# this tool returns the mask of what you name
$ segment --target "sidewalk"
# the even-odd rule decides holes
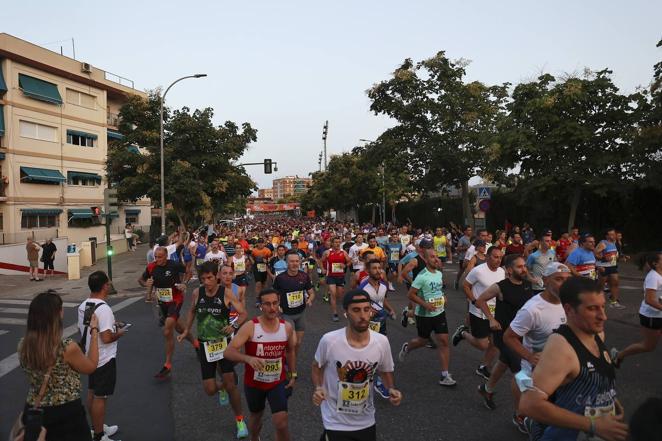
[[[107,273],[107,262],[105,258],[98,260],[96,264],[81,270],[81,278],[77,280],[67,280],[65,276],[56,276],[41,282],[30,281],[28,275],[0,275],[0,284],[3,288],[0,292],[0,299],[15,299],[30,300],[37,294],[48,289],[55,289],[65,301],[81,301],[87,298],[89,294],[89,290],[87,286],[87,277],[94,271],[101,270]],[[140,287],[137,282],[146,265],[146,255],[148,248],[147,244],[138,245],[136,252],[126,252],[113,257],[112,264],[113,284],[118,293],[111,298],[122,298],[140,296],[144,294],[145,288]]]

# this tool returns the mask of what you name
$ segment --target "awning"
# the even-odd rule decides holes
[[[107,137],[113,139],[122,140],[124,137],[125,136],[120,133],[109,129],[107,129]]]
[[[141,213],[141,209],[125,209],[125,215],[138,215]]]
[[[3,76],[2,69],[0,69],[0,95],[1,95],[5,92],[7,92],[7,89],[5,81]],[[2,61],[1,58],[0,61]]]
[[[68,212],[68,217],[71,219],[90,219],[93,217],[93,213],[91,209],[92,208],[77,208],[73,209],[69,209]]]
[[[6,155],[5,152],[0,152],[0,160],[4,160]]]
[[[3,105],[0,105],[0,136],[3,136],[4,134],[5,129],[4,120],[4,112]],[[1,76],[0,78],[1,80]]]
[[[20,171],[22,175],[24,174],[25,176],[21,176],[21,181],[26,182],[51,183],[56,183],[65,182],[66,178],[61,174],[59,170],[43,169],[39,168],[27,167],[20,167]]]
[[[94,180],[100,183],[102,179],[100,175],[92,173],[70,171],[66,173],[69,181],[74,178],[86,179],[90,180]]]
[[[68,129],[67,132],[67,136],[74,135],[82,137],[91,138],[96,140],[99,137],[95,134],[91,134],[91,133],[84,132]]]
[[[60,209],[55,209],[37,208],[35,209],[29,208],[25,209],[21,209],[22,214],[33,215],[59,215],[64,210]]]
[[[135,154],[140,154],[140,151],[138,147],[134,145],[129,145],[127,148],[128,151]]]
[[[19,74],[19,86],[25,95],[31,98],[54,104],[62,105],[62,99],[57,87],[57,85],[46,81],[23,74]]]

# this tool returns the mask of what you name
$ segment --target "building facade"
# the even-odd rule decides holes
[[[273,199],[273,188],[269,188],[267,189],[259,189],[258,192],[258,198],[263,199]]]
[[[286,177],[273,180],[272,199],[277,200],[297,194],[305,193],[312,184],[312,178],[303,178],[296,176],[286,176]]]
[[[95,236],[99,242],[105,242],[105,228],[102,224],[103,202],[103,190],[108,187],[105,166],[109,138],[122,137],[117,131],[119,109],[130,95],[147,96],[118,78],[114,81],[105,71],[6,34],[0,34],[0,161],[2,180],[0,191],[0,244],[24,242],[29,235],[40,241],[48,237],[67,237],[69,243],[79,243]],[[123,234],[125,222],[148,228],[151,223],[150,201],[146,199],[130,206],[121,206],[119,218],[112,219],[111,234]]]

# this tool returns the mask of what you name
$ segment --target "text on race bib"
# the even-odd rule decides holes
[[[246,265],[244,261],[240,261],[238,262],[234,262],[234,266],[235,272],[244,272],[246,268]]]
[[[288,307],[291,308],[295,308],[300,306],[303,305],[304,301],[304,293],[304,290],[294,291],[286,293]]]
[[[335,273],[340,273],[344,271],[344,264],[342,263],[341,263],[336,262],[332,263],[332,272]]]
[[[257,271],[260,272],[266,272],[267,270],[267,265],[264,263],[257,263]]]
[[[359,414],[363,412],[366,406],[370,391],[369,380],[361,383],[352,383],[340,381],[338,387],[337,410],[342,413],[353,414]]]
[[[172,302],[173,300],[173,293],[172,288],[156,288],[156,294],[159,301],[164,302]]]
[[[440,310],[444,308],[445,304],[445,296],[438,294],[428,300],[428,302],[432,304],[437,310]]]
[[[369,323],[369,329],[370,329],[375,332],[380,332],[381,326],[381,322],[371,321]]]
[[[223,354],[227,346],[227,338],[223,337],[221,340],[204,342],[204,346],[205,356],[208,362],[214,362],[223,359]]]
[[[400,257],[400,255],[399,251],[395,250],[396,251],[391,251],[390,256],[390,260],[393,261],[398,261]]]
[[[259,371],[255,369],[253,380],[264,383],[272,383],[280,381],[281,374],[282,370],[282,361],[279,357],[278,359],[264,359],[265,365],[263,369]]]
[[[204,258],[197,258],[196,261],[196,265],[198,266],[202,265],[205,261]]]

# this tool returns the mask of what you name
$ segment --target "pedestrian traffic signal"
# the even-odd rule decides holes
[[[118,211],[117,207],[118,205],[117,189],[106,188],[104,191],[104,206],[105,212],[109,215],[113,213],[117,213]]]
[[[270,159],[265,159],[264,162],[264,173],[267,174],[271,174],[272,172],[272,160]]]
[[[107,245],[106,254],[109,258],[110,257],[114,254],[113,246],[112,245],[109,245],[108,247]]]
[[[322,138],[325,142],[326,141],[328,133],[328,121],[326,121],[324,126],[323,127],[323,134]]]
[[[94,217],[97,217],[101,215],[101,211],[100,207],[91,207],[92,213]]]

